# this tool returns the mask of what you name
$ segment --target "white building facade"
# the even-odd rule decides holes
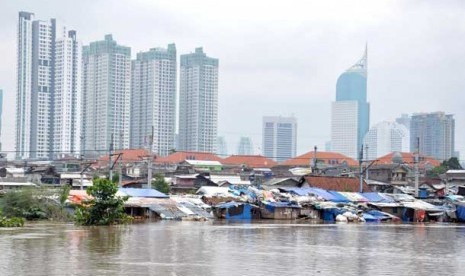
[[[131,138],[130,148],[142,148],[147,147],[152,143],[152,152],[165,157],[175,146],[176,118],[176,89],[177,77],[176,70],[177,66],[176,57],[176,49],[174,44],[170,44],[166,49],[160,48],[154,48],[146,52],[141,52],[137,54],[137,59],[132,61],[131,104],[131,130],[130,134]],[[153,138],[152,135],[152,126],[153,128]]]
[[[359,103],[356,101],[337,101],[332,103],[331,110],[332,117],[331,118],[331,149],[336,152],[341,153],[352,158],[357,158],[358,154],[358,137],[359,119],[358,121]]]
[[[287,160],[296,156],[297,140],[297,121],[295,117],[267,116],[263,116],[263,125],[262,134],[263,138],[262,143],[263,151],[263,155],[278,162],[281,162]]]
[[[81,143],[82,109],[81,72],[82,46],[76,37],[76,31],[72,31],[66,32],[65,29],[63,35],[57,38],[55,45],[54,94],[53,101],[53,152],[54,157],[58,157],[73,156],[78,157],[80,154]]]
[[[205,152],[216,152],[218,124],[218,59],[209,57],[204,53],[202,48],[196,48],[194,53],[181,55],[180,76],[179,129],[179,150]]]
[[[409,131],[404,125],[394,122],[389,122],[385,121],[381,122],[370,128],[364,139],[364,145],[368,152],[365,152],[365,158],[368,157],[367,159],[374,159],[388,154],[392,152],[409,152],[410,148],[410,138]]]
[[[82,151],[89,155],[97,155],[107,151],[112,143],[114,149],[124,149],[129,147],[130,115],[130,110],[131,90],[130,86],[131,78],[131,48],[119,45],[113,39],[111,35],[106,35],[104,40],[90,43],[90,45],[83,47],[82,62],[83,120],[82,128],[83,138],[83,142]]]
[[[16,115],[16,133],[15,137],[16,159],[41,158],[49,158],[51,154],[52,140],[52,128],[51,115],[52,111],[53,77],[53,55],[56,30],[56,24],[54,19],[47,21],[34,20],[34,14],[27,12],[19,12],[17,40],[17,80]]]

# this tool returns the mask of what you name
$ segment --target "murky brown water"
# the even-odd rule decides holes
[[[162,221],[124,226],[84,228],[71,225],[41,224],[29,225],[23,229],[0,229],[0,275],[212,275],[465,275],[465,226],[437,224],[433,225],[373,224],[298,224],[268,223],[180,222]]]

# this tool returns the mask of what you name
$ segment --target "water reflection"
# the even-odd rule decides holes
[[[400,224],[311,224],[305,223],[291,224],[287,222],[275,223],[180,222],[160,221],[162,222],[106,227],[77,227],[73,225],[37,224],[18,230],[0,229],[0,275],[423,275],[427,274],[460,275],[465,267],[461,261],[465,256],[465,250],[462,245],[465,239],[465,227],[445,224],[416,225]]]

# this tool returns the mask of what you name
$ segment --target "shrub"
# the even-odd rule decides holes
[[[87,194],[91,195],[94,199],[83,202],[84,204],[78,207],[75,214],[75,223],[82,225],[106,225],[126,223],[130,221],[131,217],[127,216],[124,211],[124,203],[127,199],[127,197],[123,198],[115,196],[118,189],[116,184],[109,180],[105,179],[98,179],[93,181],[93,186],[87,188]]]
[[[156,176],[155,174],[155,179],[156,180],[152,181],[152,186],[157,190],[161,192],[166,194],[169,193],[170,189],[170,188],[169,184],[165,181],[163,176],[159,174],[157,174]]]

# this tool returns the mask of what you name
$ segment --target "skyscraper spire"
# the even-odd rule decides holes
[[[356,72],[360,73],[366,77],[367,75],[367,43],[366,45],[364,53],[364,54],[360,60],[358,61],[345,72]]]

